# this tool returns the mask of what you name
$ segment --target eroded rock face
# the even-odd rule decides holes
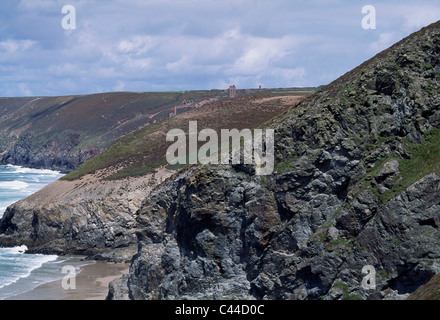
[[[35,145],[35,137],[31,134],[23,134],[18,142],[0,157],[0,162],[5,163],[35,168],[48,168],[63,172],[69,172],[78,168],[81,164],[97,155],[103,151],[103,147],[93,146],[89,146],[81,148],[78,147],[81,141],[79,134],[67,129],[63,134],[63,139],[47,141],[44,145],[37,148]]]
[[[400,168],[400,161],[418,158],[409,145],[423,145],[428,134],[438,135],[440,109],[439,86],[437,76],[440,72],[440,24],[437,23],[409,37],[336,81],[270,124],[275,130],[276,172],[268,177],[255,176],[250,168],[243,166],[196,166],[156,189],[140,208],[137,220],[138,253],[133,259],[129,275],[112,284],[112,292],[125,292],[123,297],[113,293],[112,298],[151,299],[371,299],[402,299],[439,272],[440,177],[438,173],[411,168],[411,173],[420,175],[418,181],[409,183],[407,167]],[[364,287],[362,268],[371,265],[376,272],[376,288]]]
[[[439,257],[440,248],[438,228],[440,208],[440,178],[434,174],[428,175],[375,213],[373,217],[359,222],[359,234],[354,238],[344,237],[346,225],[350,229],[351,220],[337,222],[337,227],[326,227],[333,223],[329,218],[324,224],[318,215],[333,215],[334,211],[331,206],[323,205],[314,210],[305,202],[300,200],[295,204],[299,211],[288,216],[280,214],[273,194],[261,186],[257,179],[249,181],[246,175],[233,169],[197,168],[180,176],[169,185],[157,190],[139,212],[138,225],[139,250],[132,263],[129,276],[112,285],[116,287],[128,286],[131,299],[334,299],[356,297],[366,299],[381,299],[392,293],[397,297],[410,293],[439,271],[439,265],[435,262]],[[362,268],[367,265],[375,266],[377,273],[377,290],[365,290],[362,286]],[[337,199],[325,200],[333,204],[341,203]],[[314,199],[319,202],[325,199]]]
[[[136,229],[136,213],[145,197],[157,183],[156,179],[164,179],[173,173],[166,170],[158,174],[116,181],[106,181],[98,178],[99,174],[88,175],[79,180],[73,181],[57,181],[47,186],[33,195],[14,204],[7,209],[0,222],[0,245],[7,246],[27,245],[30,253],[63,254],[75,254],[84,255],[94,259],[122,262],[130,260],[137,248]]]

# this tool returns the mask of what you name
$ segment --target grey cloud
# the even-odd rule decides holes
[[[128,90],[138,91],[159,90],[208,89],[226,87],[233,82],[241,87],[254,87],[262,83],[265,87],[315,86],[331,81],[370,57],[390,41],[404,36],[421,24],[430,22],[436,16],[424,14],[410,1],[391,1],[384,5],[378,2],[378,30],[369,32],[361,28],[361,5],[348,0],[331,1],[249,0],[73,0],[68,2],[77,8],[77,29],[68,31],[61,29],[61,8],[67,2],[62,0],[1,0],[0,5],[0,95],[54,95],[90,93],[99,91]],[[427,9],[440,12],[440,1],[422,1]]]

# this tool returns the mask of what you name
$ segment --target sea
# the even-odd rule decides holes
[[[62,278],[67,275],[62,273],[63,266],[70,258],[65,256],[30,254],[26,253],[27,248],[25,245],[12,248],[0,248],[0,300],[8,299],[21,294],[28,292],[41,285]],[[0,219],[8,206],[34,193],[63,176],[60,172],[42,169],[33,169],[9,165],[0,165]]]

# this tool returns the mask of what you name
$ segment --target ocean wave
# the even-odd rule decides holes
[[[19,246],[8,248],[2,248],[1,250],[3,255],[10,254],[8,255],[20,254],[24,254],[28,249],[29,248],[25,245],[21,245],[23,246]]]
[[[52,263],[58,261],[59,257],[54,255],[45,255],[25,254],[27,249],[25,246],[10,248],[0,248],[0,300],[26,291],[32,288],[34,282],[47,277],[44,273],[45,268],[50,267]],[[45,169],[32,169],[10,165],[5,166],[0,166],[0,219],[8,206],[39,190],[56,179],[62,176],[59,172]]]
[[[6,165],[6,167],[15,169],[13,170],[15,171],[11,171],[11,173],[23,174],[26,173],[34,174],[47,175],[60,175],[62,174],[58,171],[47,169],[39,169],[29,168],[18,166],[10,165]]]
[[[1,181],[0,184],[0,189],[6,189],[19,190],[23,190],[29,187],[29,184],[23,181],[13,180],[15,181]]]
[[[24,254],[27,250],[27,246],[18,246],[20,247],[8,248],[1,248],[0,251],[0,289],[8,286],[16,282],[21,279],[29,277],[33,271],[42,267],[45,263],[57,260],[58,256],[54,255],[49,255],[31,254],[33,255]],[[9,265],[8,260],[14,261]]]

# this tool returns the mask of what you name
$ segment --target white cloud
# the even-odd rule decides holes
[[[125,83],[119,80],[118,82],[117,80],[117,83],[113,88],[114,91],[124,91],[125,89]]]
[[[303,84],[304,78],[306,74],[306,71],[304,67],[297,67],[299,68],[289,69],[275,69],[271,72],[274,77],[280,78],[280,84],[284,84],[285,83],[289,85],[287,86],[300,86]]]
[[[378,53],[386,49],[399,40],[399,33],[395,32],[388,32],[384,33],[381,33],[378,40],[370,44],[369,47],[370,51],[374,54]]]
[[[57,76],[67,76],[73,74],[74,74],[80,71],[77,65],[75,65],[71,63],[64,63],[62,64],[49,66],[49,72]]]
[[[406,30],[410,31],[414,31],[426,26],[440,19],[440,7],[439,3],[435,4],[415,4],[411,6],[403,6],[402,10],[402,14],[404,17]]]
[[[362,4],[346,0],[296,2],[283,0],[264,1],[260,0],[74,0],[67,2],[77,7],[77,29],[66,31],[61,28],[61,9],[66,0],[21,0],[17,1],[0,1],[0,68],[2,75],[0,82],[0,96],[6,92],[18,94],[72,94],[89,93],[93,90],[122,90],[145,91],[157,89],[172,90],[226,88],[232,82],[242,88],[263,86],[271,87],[320,85],[332,80],[414,31],[438,19],[440,15],[440,1],[426,1],[392,0],[377,4],[377,30],[367,32],[360,27]]]
[[[243,75],[249,75],[261,73],[269,68],[274,67],[272,65],[288,55],[298,51],[303,43],[303,41],[299,38],[288,36],[277,38],[267,38],[247,36],[248,37],[243,36],[243,40],[238,44],[242,51],[239,57],[235,59],[233,66],[229,69],[229,73],[235,73]]]
[[[119,51],[124,54],[141,55],[146,53],[157,45],[157,41],[153,37],[149,36],[136,36],[128,40],[123,40],[119,42],[118,47]]]
[[[21,52],[25,51],[29,49],[36,44],[36,42],[31,40],[18,40],[8,39],[8,40],[0,42],[0,48],[7,52],[12,53]]]
[[[26,83],[19,83],[18,85],[18,89],[22,96],[33,96],[33,94],[32,92]]]

